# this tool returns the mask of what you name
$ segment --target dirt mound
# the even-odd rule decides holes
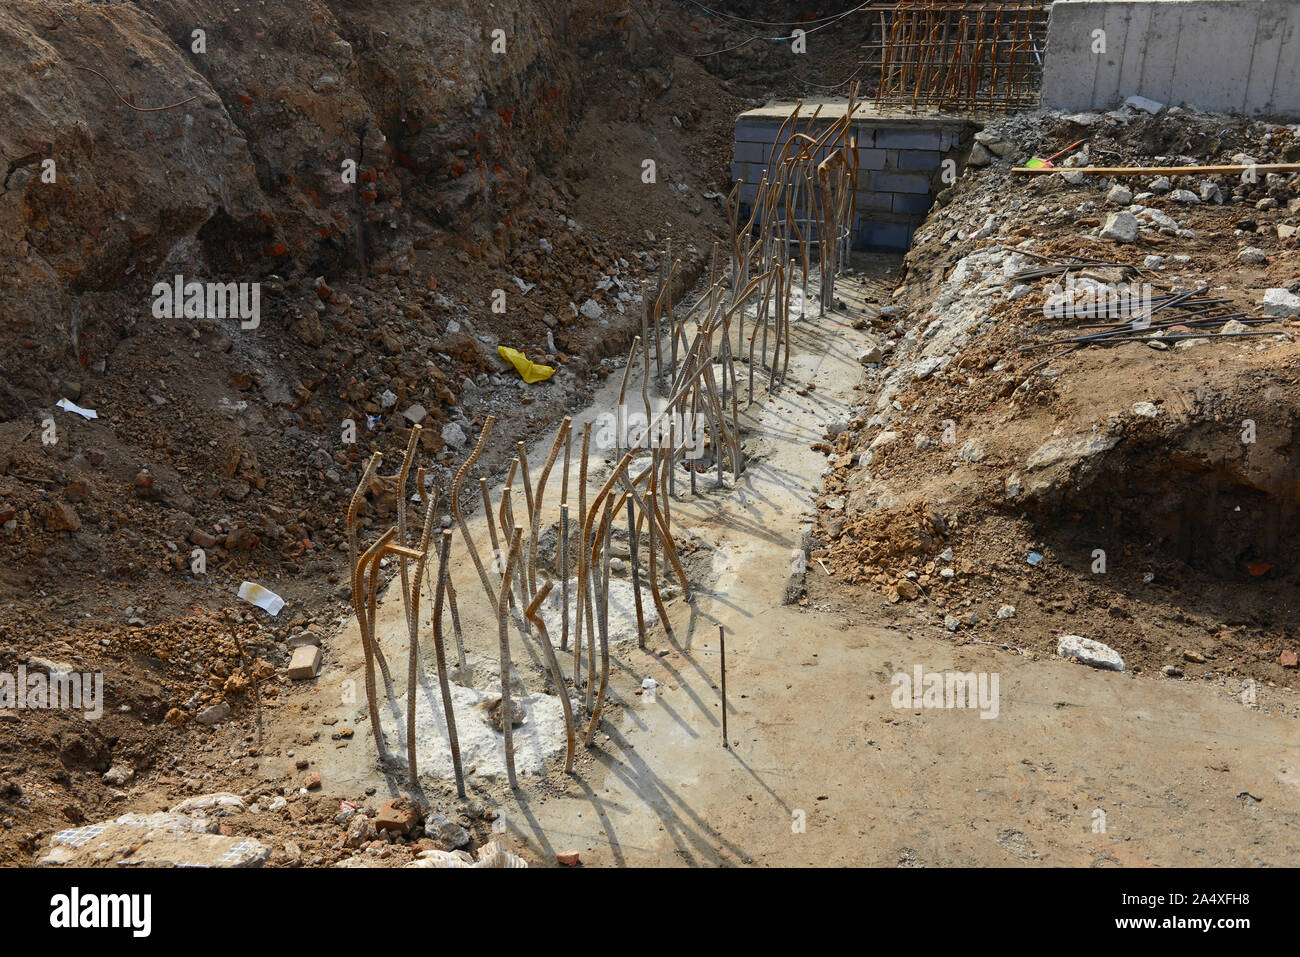
[[[983,137],[1003,151],[988,168],[968,167],[930,215],[904,265],[907,278],[872,325],[888,330],[876,364],[868,364],[869,403],[855,414],[832,459],[820,525],[823,562],[845,581],[872,585],[888,599],[932,600],[925,615],[957,635],[1007,640],[1047,655],[1061,630],[1088,635],[1119,649],[1138,670],[1167,666],[1213,675],[1234,674],[1295,685],[1300,568],[1296,431],[1300,410],[1295,390],[1296,322],[1261,310],[1263,289],[1300,286],[1295,230],[1300,176],[1148,184],[1146,179],[1123,180],[1131,195],[1119,202],[1107,182],[1054,174],[1032,180],[1009,176],[1008,166],[1088,136],[1088,156],[1071,157],[1072,164],[1230,163],[1239,152],[1260,163],[1288,160],[1300,151],[1295,128],[1197,114],[1151,117],[1124,110],[1101,116],[1026,115],[991,124]],[[1157,298],[1197,293],[1214,301],[1201,314],[1237,316],[1193,328],[1160,320],[1145,339],[1077,342],[1105,323],[1051,311],[1068,263],[1072,278],[1110,288],[1135,284]],[[1128,205],[1141,223],[1137,243],[1117,244],[1098,235],[1107,215]]]

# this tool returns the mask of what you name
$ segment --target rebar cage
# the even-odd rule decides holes
[[[1040,102],[1043,48],[1046,42],[1049,4],[1040,2],[949,2],[903,0],[895,3],[869,5],[865,10],[869,20],[868,64],[880,70],[876,105],[896,108],[1007,112],[1036,108]]]

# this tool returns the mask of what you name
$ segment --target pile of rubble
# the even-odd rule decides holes
[[[1289,665],[1299,639],[1281,611],[1295,582],[1294,516],[1285,508],[1293,423],[1300,420],[1294,385],[1300,293],[1300,175],[1109,180],[1072,172],[1080,166],[1292,162],[1300,156],[1300,128],[1155,107],[1159,104],[1088,115],[1030,114],[998,120],[977,136],[974,161],[942,194],[904,262],[905,278],[891,302],[864,318],[865,400],[833,439],[816,556],[845,582],[867,585],[893,603],[922,602],[921,617],[962,640],[1001,634],[1048,655],[1074,615],[1097,609],[1104,624],[1089,635],[1117,648],[1138,669],[1155,668],[1189,648],[1208,672],[1234,671],[1294,682]],[[1165,304],[1190,303],[1205,322],[1168,308],[1146,332],[1096,336],[1093,317],[1062,317],[1051,308],[1067,280],[1098,291],[1131,282]],[[1029,177],[1009,173],[1034,155],[1047,156],[1082,139],[1060,171]]]

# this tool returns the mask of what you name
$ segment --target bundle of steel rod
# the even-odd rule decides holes
[[[1227,300],[1207,297],[1208,285],[1195,290],[1181,293],[1169,292],[1151,296],[1137,315],[1107,316],[1103,310],[1092,310],[1086,317],[1099,321],[1079,323],[1075,328],[1101,330],[1076,336],[1055,338],[1019,347],[1018,351],[1025,352],[1056,346],[1080,347],[1128,342],[1165,341],[1175,342],[1184,339],[1214,337],[1226,338],[1272,334],[1271,332],[1246,329],[1210,334],[1199,330],[1222,326],[1232,320],[1244,326],[1254,326],[1275,321],[1272,317],[1252,315],[1232,309]]]
[[[1047,2],[948,2],[944,0],[919,1],[867,6],[867,16],[880,19],[878,50],[869,59],[880,68],[876,106],[1011,112],[1036,106],[1041,92],[1042,50],[1047,34]]]

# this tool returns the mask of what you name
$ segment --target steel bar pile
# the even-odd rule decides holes
[[[900,2],[883,7],[874,5],[867,8],[868,16],[881,18],[879,53],[873,57],[880,71],[876,105],[921,109],[1012,112],[1037,107],[1041,86],[1042,54],[1047,34],[1047,3],[1021,2]]]
[[[1251,327],[1278,321],[1272,317],[1242,312],[1232,307],[1228,300],[1207,296],[1209,285],[1190,291],[1152,294],[1148,288],[1146,297],[1109,297],[1105,278],[1095,272],[1099,269],[1113,269],[1131,275],[1140,271],[1134,266],[1078,257],[1068,257],[1063,261],[1018,271],[1012,278],[1018,282],[1029,282],[1051,276],[1069,281],[1071,272],[1096,284],[1092,301],[1064,300],[1076,330],[1096,330],[1070,336],[1060,336],[1021,346],[1018,351],[1027,352],[1056,347],[1066,347],[1066,353],[1088,346],[1106,346],[1130,342],[1173,343],[1184,340],[1208,338],[1235,338],[1277,334],[1271,330],[1259,330]],[[1027,307],[1022,314],[1027,317],[1037,313],[1050,314],[1050,300],[1042,307]],[[1216,332],[1205,331],[1223,327],[1234,322],[1234,328]],[[1087,287],[1078,284],[1073,291],[1088,293]]]

